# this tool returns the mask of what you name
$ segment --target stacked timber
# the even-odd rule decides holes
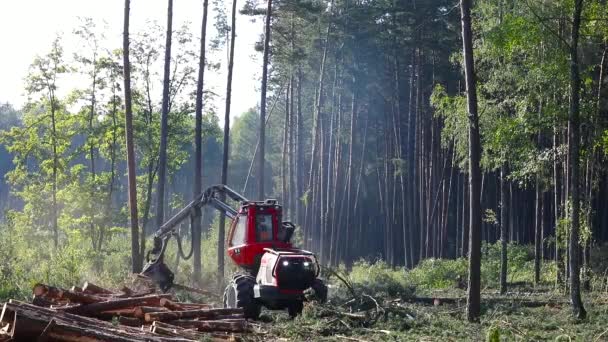
[[[81,287],[74,286],[70,289],[64,289],[42,284],[34,285],[32,304],[11,299],[3,305],[0,315],[0,342],[7,341],[192,341],[237,341],[242,334],[251,332],[251,326],[244,318],[242,309],[215,308],[211,305],[179,302],[170,294],[159,294],[152,288],[136,291],[124,286],[120,291],[112,291],[88,282]]]

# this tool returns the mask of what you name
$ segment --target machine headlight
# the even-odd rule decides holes
[[[284,266],[288,266],[289,264],[289,262],[287,261],[283,261],[282,264]]]
[[[310,268],[311,263],[307,261],[303,263],[303,266],[308,268],[309,266]]]

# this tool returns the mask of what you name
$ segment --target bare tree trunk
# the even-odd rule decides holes
[[[222,185],[227,183],[229,152],[230,124],[231,97],[234,60],[234,54],[236,30],[237,0],[233,0],[231,19],[231,34],[229,56],[226,95],[226,104],[224,121],[223,150],[221,181]],[[224,273],[224,262],[225,228],[225,215],[220,214],[220,218],[218,236],[218,281],[220,285],[223,283]],[[262,121],[262,126],[264,122]]]
[[[459,196],[459,194],[464,193],[462,182],[462,178],[460,173],[457,173],[457,178],[455,198],[456,199],[455,210],[455,255],[454,253],[455,258],[461,257],[460,251],[462,243],[461,241],[462,231],[461,218],[462,196]]]
[[[265,29],[264,49],[263,56],[263,66],[261,92],[260,117],[260,150],[258,162],[258,199],[263,200],[265,196],[264,186],[265,182],[264,170],[265,166],[265,135],[266,101],[268,70],[269,56],[270,52],[271,30],[272,6],[272,0],[267,0],[267,7]]]
[[[477,108],[477,95],[476,90],[473,51],[473,41],[471,19],[471,0],[460,0],[461,12],[463,49],[467,94],[467,98],[469,122],[469,144],[470,196],[470,242],[469,265],[469,280],[467,304],[467,317],[469,321],[478,321],[480,314],[480,294],[481,248],[480,232],[481,228],[480,185],[481,176],[480,161],[481,149],[479,131],[479,124]]]
[[[131,247],[132,273],[139,273],[142,268],[143,259],[139,251],[139,236],[137,202],[136,173],[133,132],[133,125],[131,87],[130,71],[129,52],[129,27],[130,5],[130,0],[125,0],[124,17],[123,42],[123,57],[124,79],[125,107],[125,127],[127,150],[128,178],[130,216],[131,228]]]
[[[96,180],[95,149],[94,138],[94,132],[93,123],[95,119],[96,99],[97,77],[97,51],[94,51],[92,60],[93,70],[93,77],[91,89],[91,97],[90,110],[88,122],[88,128],[90,136],[89,145],[89,150],[90,170],[92,179],[90,193],[91,199],[95,198]],[[92,206],[90,209],[90,226],[92,247],[94,250],[96,246],[95,239],[95,214]]]
[[[110,182],[108,186],[108,191],[106,207],[106,218],[100,229],[99,239],[96,247],[98,251],[101,251],[107,227],[112,223],[113,215],[112,209],[113,205],[113,198],[116,179],[117,145],[117,139],[118,141],[117,133],[118,125],[117,121],[118,103],[117,104],[118,98],[116,92],[118,89],[115,79],[116,76],[113,68],[111,72],[112,94],[112,108],[110,111],[110,115],[112,119],[112,141],[109,147],[110,155]]]
[[[534,283],[539,284],[540,280],[541,258],[541,251],[542,245],[541,236],[542,214],[541,205],[542,198],[542,194],[540,182],[540,176],[536,176],[535,199],[535,223],[534,246]]]
[[[409,102],[408,115],[408,135],[407,141],[408,146],[406,150],[408,154],[407,167],[408,165],[408,184],[410,188],[407,196],[408,206],[408,237],[410,241],[410,266],[414,267],[418,260],[414,241],[417,237],[414,232],[419,231],[415,228],[417,225],[416,213],[418,212],[418,207],[416,199],[416,192],[418,189],[416,166],[417,156],[416,158],[417,146],[416,142],[417,112],[418,94],[420,86],[419,63],[416,62],[419,60],[419,52],[416,48],[412,48],[412,53]]]
[[[58,163],[57,146],[56,113],[56,107],[54,89],[49,87],[50,89],[51,118],[53,159],[52,172],[52,218],[53,240],[54,249],[57,250],[59,242],[58,213],[57,193],[58,189]]]
[[[208,0],[204,0],[203,5],[203,14],[201,32],[199,64],[199,69],[196,94],[195,117],[195,161],[194,178],[193,199],[197,197],[202,191],[202,122],[203,100],[204,75],[206,60],[206,39],[208,8]],[[202,230],[201,213],[201,209],[197,208],[192,224],[193,270],[194,283],[200,283],[201,279],[201,236]]]
[[[554,221],[555,229],[555,259],[557,271],[556,272],[556,287],[562,283],[562,269],[563,271],[562,262],[561,248],[560,246],[561,240],[559,236],[559,229],[560,221],[562,217],[560,183],[559,164],[557,155],[558,151],[558,139],[557,118],[553,130],[553,167],[554,189],[554,199],[555,223]]]
[[[295,168],[295,193],[296,201],[295,205],[296,215],[295,213],[296,222],[301,226],[304,222],[302,205],[303,177],[304,158],[303,143],[303,129],[302,104],[302,87],[303,79],[301,67],[298,67],[297,84],[297,99],[296,103],[297,107],[296,120],[296,134],[295,145],[296,149]]]
[[[504,295],[507,291],[507,270],[508,266],[507,249],[508,230],[507,225],[508,225],[507,220],[508,217],[507,212],[509,206],[507,202],[507,194],[506,165],[503,163],[500,170],[500,229],[501,251],[501,259],[500,282],[500,293]]]
[[[351,203],[352,197],[353,177],[352,169],[354,165],[353,162],[353,157],[355,138],[355,132],[358,110],[358,92],[356,88],[357,86],[357,79],[355,75],[353,75],[352,83],[354,88],[352,96],[350,126],[350,136],[348,158],[348,162],[346,180],[346,199],[345,203],[346,207],[346,221],[344,232],[345,241],[349,241],[351,234],[350,230],[351,224],[352,207]],[[344,259],[350,259],[350,249],[347,244],[342,250]],[[337,241],[342,241],[341,236],[338,231],[338,236]]]
[[[288,213],[290,220],[297,222],[296,209],[298,199],[297,197],[295,173],[296,165],[296,143],[295,138],[296,124],[297,126],[294,110],[294,86],[295,84],[292,70],[288,87],[289,87],[289,104],[290,109],[289,134],[289,142],[288,140],[289,148],[288,160],[289,174],[288,173],[289,181],[289,191],[288,195],[290,207],[289,208]]]
[[[164,208],[165,188],[167,165],[167,151],[168,127],[170,80],[171,48],[172,40],[173,1],[173,0],[168,0],[167,23],[165,50],[164,70],[163,93],[161,117],[161,125],[160,142],[158,175],[156,213],[156,224],[159,228],[164,222]]]
[[[342,93],[340,93],[338,101],[337,116],[336,120],[337,122],[337,128],[335,142],[335,150],[333,170],[333,179],[331,197],[331,239],[330,261],[332,265],[338,265],[339,261],[338,258],[339,242],[336,238],[337,232],[340,228],[339,220],[339,216],[341,212],[342,205],[338,208],[337,202],[339,195],[342,199],[342,192],[339,193],[338,189],[340,182],[339,178],[342,162],[342,143],[340,138],[342,135]],[[342,79],[340,79],[340,88],[342,88]],[[344,201],[340,201],[341,204]]]
[[[290,105],[289,107],[290,99],[289,97],[290,91],[288,88],[285,95],[285,115],[283,131],[283,139],[281,155],[281,197],[283,205],[285,209],[283,214],[286,216],[286,211],[290,210],[289,209],[288,184],[287,174],[288,175],[287,163],[288,151],[288,144],[289,134],[288,134],[290,118]]]
[[[572,206],[571,219],[571,232],[569,244],[570,260],[570,292],[573,311],[574,315],[579,319],[583,319],[587,316],[583,305],[580,292],[580,266],[579,262],[580,256],[579,236],[580,216],[579,155],[580,85],[580,73],[578,61],[578,46],[583,0],[575,0],[572,24],[572,28],[570,46],[570,80],[571,100],[569,116],[569,153],[571,173],[570,177]]]

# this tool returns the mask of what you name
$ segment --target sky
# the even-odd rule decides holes
[[[24,93],[24,81],[31,63],[37,55],[43,55],[49,51],[52,42],[58,34],[62,35],[66,57],[71,57],[71,52],[77,44],[77,40],[72,33],[73,29],[79,25],[82,17],[90,17],[99,25],[105,21],[108,27],[106,34],[109,45],[115,48],[122,47],[122,37],[124,0],[0,0],[0,103],[8,102],[20,108],[26,100]],[[254,45],[263,31],[263,21],[239,15],[237,19],[237,31],[231,112],[236,116],[259,103],[259,81],[262,69],[261,58],[254,50]],[[147,21],[156,20],[162,25],[166,26],[167,0],[131,0],[131,35],[144,30]],[[187,23],[195,37],[199,38],[202,15],[202,0],[174,0],[174,10],[173,27],[177,28]],[[206,87],[213,87],[218,94],[224,94],[226,85],[226,52],[219,52],[216,58],[222,58],[222,68],[217,72],[206,72],[205,78]],[[58,85],[66,91],[75,86],[78,81],[65,79]],[[215,104],[221,118],[225,110],[223,95],[218,97]],[[208,28],[212,31],[214,14],[210,12]],[[225,0],[226,13],[230,14],[231,1]],[[211,32],[207,37],[215,35]]]

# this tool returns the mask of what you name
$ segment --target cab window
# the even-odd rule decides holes
[[[272,214],[258,214],[256,217],[256,242],[265,242],[272,241],[273,235]]]
[[[246,243],[245,239],[246,239],[247,216],[245,215],[240,215],[236,224],[235,227],[232,238],[231,245],[235,246],[242,245]]]

